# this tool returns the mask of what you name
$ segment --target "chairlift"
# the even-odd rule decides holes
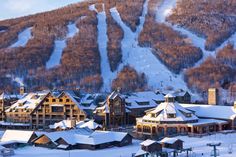
[[[216,149],[216,156],[219,156],[220,154],[218,149]],[[214,150],[211,151],[211,156],[215,156]]]

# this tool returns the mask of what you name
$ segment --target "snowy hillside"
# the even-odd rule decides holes
[[[218,51],[222,49],[230,42],[236,46],[236,33],[234,33],[217,47],[213,50],[206,50],[206,43],[208,39],[187,28],[170,21],[168,18],[174,14],[173,10],[177,7],[178,0],[143,0],[133,3],[129,0],[113,1],[108,3],[107,1],[102,2],[81,0],[57,1],[28,1],[27,5],[18,10],[19,4],[24,4],[26,0],[15,1],[10,0],[3,3],[0,8],[4,13],[0,15],[0,19],[10,18],[57,9],[52,11],[22,18],[0,21],[0,66],[5,68],[0,70],[2,76],[8,75],[16,77],[20,77],[23,83],[30,86],[29,88],[36,89],[41,86],[52,88],[52,86],[61,87],[80,87],[87,91],[95,91],[110,92],[114,84],[114,80],[125,79],[129,80],[131,76],[139,84],[138,79],[127,74],[119,75],[126,66],[130,66],[134,71],[143,76],[145,84],[145,88],[154,90],[159,89],[172,88],[177,89],[181,88],[190,92],[197,91],[194,86],[189,83],[186,77],[186,71],[193,68],[201,67],[210,55],[216,59]],[[140,38],[145,39],[153,38],[151,45],[147,39],[142,44]],[[230,80],[215,80],[216,84],[229,81]],[[76,3],[62,8],[56,8]],[[157,33],[155,29],[161,29]],[[158,34],[152,36],[149,34]],[[8,80],[4,80],[9,84]],[[130,86],[128,82],[126,86]]]

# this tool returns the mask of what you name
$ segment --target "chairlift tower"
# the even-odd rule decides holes
[[[211,156],[217,157],[218,155],[219,157],[219,150],[216,149],[216,147],[221,145],[221,143],[208,143],[207,146],[213,147],[213,152],[212,150]]]

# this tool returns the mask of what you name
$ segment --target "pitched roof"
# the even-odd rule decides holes
[[[211,105],[189,104],[179,104],[183,107],[187,109],[195,112],[195,113],[198,117],[209,118],[220,119],[231,120],[235,118],[236,116],[236,108],[235,110],[233,106],[229,106]]]
[[[164,138],[159,142],[164,143],[173,144],[177,141],[182,141],[182,140],[175,138],[166,137]]]
[[[42,91],[40,92],[35,92],[29,93],[24,96],[15,103],[13,105],[12,104],[10,108],[5,111],[8,112],[11,110],[20,109],[26,109],[24,110],[31,109],[35,109],[39,103],[41,103],[49,92],[47,91]]]
[[[146,140],[141,143],[140,144],[140,145],[147,146],[151,145],[155,143],[159,143],[158,142],[153,140],[148,139]]]
[[[30,139],[34,133],[34,131],[30,131],[14,130],[6,130],[3,135],[1,139],[1,142],[5,142],[14,141],[21,143],[28,143]]]
[[[198,120],[198,117],[196,116],[190,111],[181,106],[178,102],[163,102],[154,109],[149,112],[145,113],[147,114],[142,118],[145,120],[149,120],[158,122],[163,121],[161,122],[173,121],[182,122],[186,122],[196,120]],[[175,114],[175,117],[168,117],[168,114]],[[156,115],[153,118],[152,114]],[[186,115],[189,114],[189,116]]]
[[[93,121],[95,120],[91,120],[87,122],[86,122],[78,127],[82,128],[87,127],[92,130],[94,130],[98,128],[102,128],[103,127],[95,122]]]

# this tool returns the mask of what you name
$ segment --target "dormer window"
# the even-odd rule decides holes
[[[176,114],[167,114],[167,117],[170,118],[176,118]]]
[[[151,117],[154,118],[156,117],[156,114],[155,113],[151,113]]]
[[[175,101],[175,96],[169,93],[169,95],[168,93],[165,97],[165,102],[170,103],[176,102]]]

